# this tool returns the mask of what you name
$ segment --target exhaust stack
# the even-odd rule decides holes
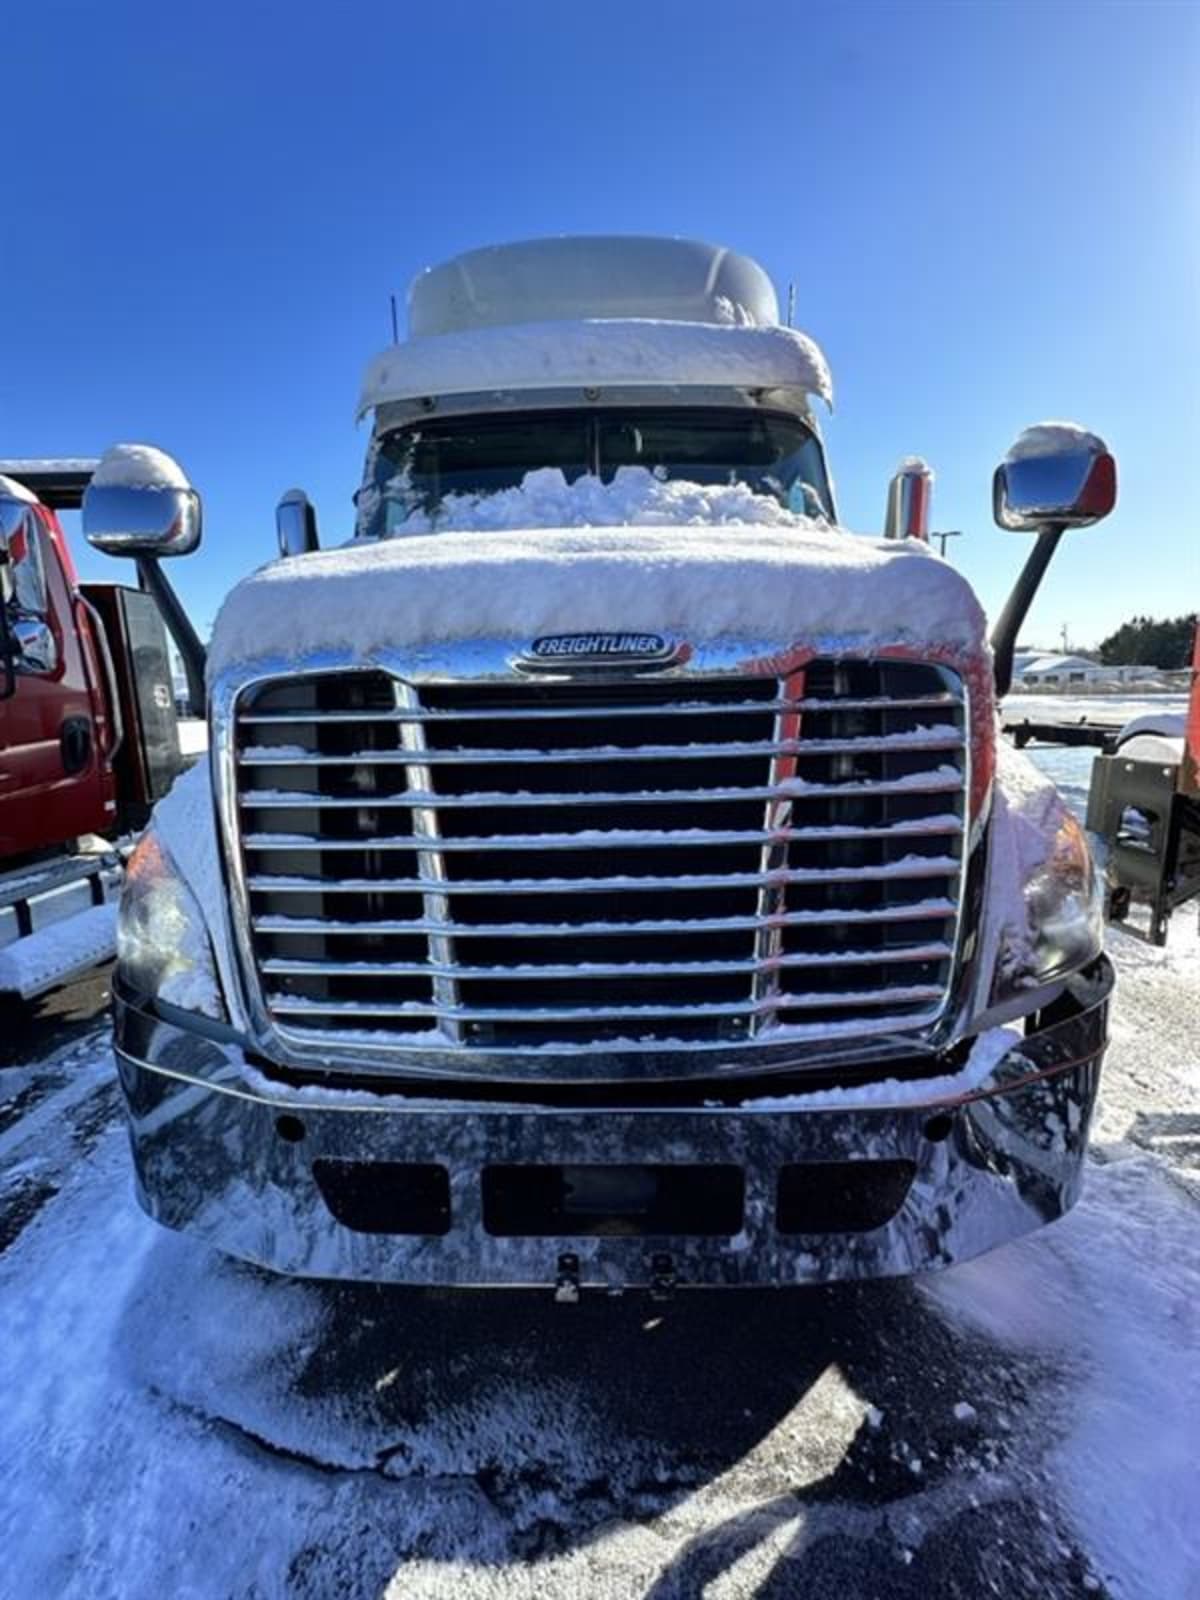
[[[889,485],[884,534],[885,539],[915,538],[928,543],[934,473],[922,458],[913,456],[904,458]]]

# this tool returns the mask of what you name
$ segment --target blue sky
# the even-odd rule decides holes
[[[654,232],[706,237],[756,255],[782,287],[796,281],[797,323],[821,341],[833,365],[838,409],[826,428],[844,522],[867,533],[880,527],[887,477],[902,454],[922,452],[936,468],[935,525],[967,531],[952,552],[995,613],[1028,546],[990,524],[990,470],[1027,422],[1069,416],[1104,434],[1120,460],[1122,502],[1110,521],[1066,541],[1026,631],[1034,642],[1092,643],[1134,611],[1175,615],[1200,601],[1195,465],[1200,456],[1200,181],[1200,7],[1184,4],[823,5],[608,0],[597,6],[452,0],[325,7],[266,4],[43,4],[7,9],[3,170],[7,235],[0,256],[0,455],[96,453],[116,439],[153,441],[176,453],[206,498],[206,545],[172,573],[203,628],[232,581],[273,553],[273,502],[296,483],[316,498],[327,540],[346,535],[365,439],[351,417],[362,365],[388,338],[388,296],[423,266],[475,244],[556,232]],[[113,577],[115,564],[88,552],[86,572]]]

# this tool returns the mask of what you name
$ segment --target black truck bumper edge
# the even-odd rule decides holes
[[[238,1048],[161,1021],[123,1000],[117,1004],[117,1059],[127,1106],[139,1201],[151,1217],[239,1257],[283,1273],[423,1285],[544,1286],[565,1280],[586,1286],[799,1284],[903,1274],[965,1260],[1063,1215],[1078,1197],[1105,1042],[1113,969],[1104,957],[1071,981],[1049,1017],[1000,1060],[987,1082],[954,1094],[912,1082],[899,1087],[895,1102],[717,1106],[659,1109],[559,1108],[330,1093],[272,1085],[248,1068]]]

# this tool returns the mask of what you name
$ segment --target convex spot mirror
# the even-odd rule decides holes
[[[164,557],[186,555],[200,543],[202,522],[200,497],[176,461],[164,452],[147,445],[118,445],[109,450],[101,459],[82,499],[82,522],[86,539],[96,548],[115,555]]]
[[[993,510],[997,525],[1009,530],[1036,531],[1051,527],[1064,528],[1089,526],[1107,516],[1116,503],[1116,463],[1102,439],[1072,424],[1047,422],[1023,431],[995,472],[993,484]]]
[[[291,489],[283,495],[276,508],[276,527],[280,555],[285,558],[310,553],[320,548],[315,509],[302,489]]]

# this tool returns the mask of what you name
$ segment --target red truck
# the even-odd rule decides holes
[[[155,600],[141,589],[108,583],[81,584],[57,511],[78,507],[96,467],[94,460],[0,461],[0,991],[29,1000],[115,953],[115,896],[121,880],[121,840],[145,823],[153,804],[168,788],[182,765],[166,636]]]

